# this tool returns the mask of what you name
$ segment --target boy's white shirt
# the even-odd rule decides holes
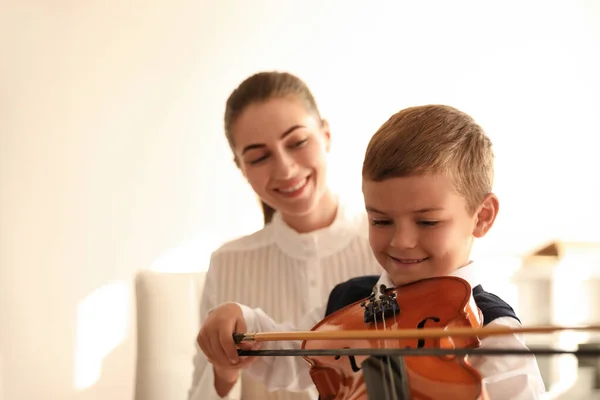
[[[482,376],[485,387],[490,400],[527,400],[544,398],[545,388],[535,356],[470,356],[471,366],[477,369]],[[314,386],[309,374],[309,364],[301,357],[260,357],[246,369],[247,373],[263,383],[270,391],[278,390],[301,391]],[[247,324],[247,332],[298,331],[306,331],[311,329],[325,317],[326,304],[316,308],[303,317],[302,321],[297,325],[286,323],[277,324],[259,308],[253,309],[240,304]],[[521,334],[488,337],[481,340],[480,348],[528,349]],[[474,262],[451,274],[466,279],[473,288],[479,284],[478,273]],[[263,343],[261,349],[300,349],[301,341],[289,342],[275,341]],[[489,323],[486,327],[502,326],[513,327],[521,327],[519,321],[510,317],[500,317]],[[385,272],[378,281],[378,285],[383,284],[390,288],[393,284]]]

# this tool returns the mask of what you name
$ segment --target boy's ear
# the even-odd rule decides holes
[[[330,127],[328,122],[326,119],[322,119],[321,124],[322,124],[321,128],[325,138],[326,151],[329,152],[330,150],[331,138]]]
[[[473,234],[476,238],[480,238],[486,235],[493,225],[499,210],[499,202],[497,197],[494,193],[489,193],[485,198],[480,207],[476,215],[476,221],[474,229]]]

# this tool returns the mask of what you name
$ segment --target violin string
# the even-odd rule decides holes
[[[393,384],[393,379],[391,379],[391,369],[390,356],[385,356],[384,361],[388,371],[387,379],[390,381],[385,384],[389,384],[390,390],[393,398],[394,391]],[[385,314],[383,308],[383,304],[382,307],[382,317],[383,331],[387,330]],[[384,348],[388,350],[388,341],[384,341]],[[382,375],[384,376],[384,380],[386,380],[386,375]]]
[[[390,382],[392,389],[393,400],[398,400],[397,396],[397,392],[394,378],[392,374],[391,361],[391,356],[387,356],[386,359],[387,359]],[[392,306],[393,316],[393,321],[392,325],[389,329],[394,329],[394,322],[396,322],[395,307]],[[385,320],[385,313],[383,317],[384,318],[384,322]],[[385,323],[384,324],[384,329],[385,327]]]
[[[389,400],[389,394],[388,390],[387,381],[385,378],[385,369],[382,363],[379,363],[380,367],[381,376],[384,377],[382,384],[383,384],[384,395],[386,400]],[[375,308],[377,305],[377,297],[375,297],[374,302],[375,300],[374,307],[374,313],[373,311],[375,330],[379,330],[378,327],[379,329],[377,318],[377,309]],[[381,339],[378,339],[377,344],[378,349],[381,349]],[[383,321],[384,324],[385,322],[385,318],[382,317]]]

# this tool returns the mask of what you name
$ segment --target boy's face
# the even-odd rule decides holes
[[[379,182],[363,180],[363,192],[370,223],[369,234],[370,244],[376,258],[397,286],[426,278],[447,275],[468,264],[474,238],[484,236],[491,227],[498,211],[498,201],[495,195],[489,194],[474,213],[468,212],[466,199],[456,193],[451,180],[441,175],[425,175],[399,178],[392,178]]]

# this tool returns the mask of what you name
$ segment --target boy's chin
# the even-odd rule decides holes
[[[395,287],[403,286],[417,282],[422,280],[432,278],[436,275],[424,274],[392,274],[388,272],[388,274]]]
[[[411,277],[399,275],[399,276],[390,275],[390,277],[395,287],[403,286],[409,284],[416,282],[425,278],[420,277]]]

